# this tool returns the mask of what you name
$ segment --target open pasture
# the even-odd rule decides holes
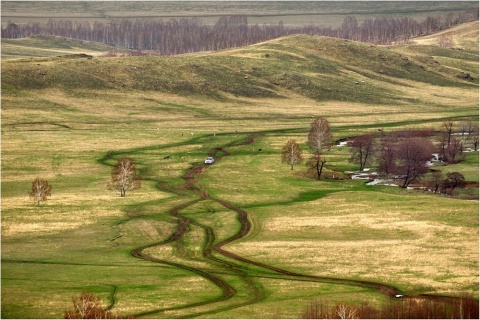
[[[307,156],[306,138],[313,115],[329,119],[335,140],[381,130],[426,128],[440,131],[443,120],[474,121],[478,118],[478,67],[469,50],[448,56],[451,51],[428,47],[428,53],[413,47],[372,47],[341,41],[292,37],[244,48],[175,57],[99,58],[45,58],[3,62],[2,67],[2,318],[61,318],[74,297],[85,291],[97,293],[111,310],[121,315],[151,318],[197,317],[204,318],[298,318],[312,299],[321,298],[333,305],[338,302],[379,305],[388,302],[395,289],[406,295],[426,294],[456,296],[466,293],[478,296],[478,201],[434,195],[430,193],[383,186],[366,186],[364,181],[333,178],[357,167],[348,161],[349,148],[336,146],[326,153],[329,178],[319,181],[306,177],[304,163],[292,169],[280,162],[280,150],[288,139],[297,139]],[[125,198],[106,188],[112,167],[121,156],[133,157],[142,178],[142,189],[128,192]],[[31,182],[40,175],[53,186],[52,196],[38,207],[27,197]],[[440,168],[464,173],[469,181],[478,182],[478,153],[468,154],[464,163]],[[362,54],[349,60],[344,54],[353,50],[400,59],[406,54],[412,65],[383,64]],[[470,71],[477,79],[470,83],[454,76],[460,70]],[[217,162],[207,168],[202,162],[207,155],[215,155]],[[187,80],[192,82],[192,93],[175,85]],[[270,95],[251,97],[249,91],[262,89]],[[178,232],[183,222],[188,224],[188,232]],[[357,79],[367,82],[362,88],[354,84]],[[206,81],[213,85],[205,89],[200,85]],[[430,62],[431,55],[441,63]],[[387,73],[377,72],[381,65]]]
[[[107,23],[114,19],[132,18],[180,19],[184,17],[197,17],[207,24],[215,24],[221,16],[230,15],[247,15],[250,24],[276,24],[281,21],[290,26],[303,26],[312,23],[321,26],[329,26],[336,27],[341,25],[345,17],[355,15],[360,23],[364,19],[373,15],[396,16],[410,16],[416,19],[421,20],[428,16],[442,15],[449,12],[454,14],[463,12],[477,5],[474,1],[458,3],[452,2],[442,2],[433,6],[426,2],[393,3],[388,1],[378,4],[367,1],[350,3],[346,6],[335,1],[278,1],[274,2],[254,1],[160,1],[89,1],[83,2],[53,1],[3,1],[2,6],[2,24],[11,21],[17,23],[36,21],[46,22],[50,19],[68,19],[80,21],[99,22]]]

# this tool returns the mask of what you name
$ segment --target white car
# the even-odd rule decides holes
[[[213,164],[214,162],[214,158],[212,157],[207,157],[205,160],[205,164]]]

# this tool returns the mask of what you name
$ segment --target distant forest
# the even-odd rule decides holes
[[[65,20],[50,20],[46,23],[34,22],[19,24],[9,21],[1,31],[1,38],[23,38],[38,35],[50,35],[103,43],[126,49],[138,51],[149,51],[159,55],[173,55],[185,53],[216,50],[252,44],[292,34],[305,34],[327,36],[377,44],[406,43],[410,38],[430,34],[466,22],[477,21],[479,17],[478,8],[459,14],[450,13],[443,16],[428,17],[422,21],[417,21],[408,17],[395,18],[383,16],[365,19],[362,23],[358,23],[355,16],[347,16],[344,20],[342,26],[337,28],[321,27],[311,24],[301,27],[286,27],[281,20],[278,24],[249,25],[245,15],[222,16],[214,25],[207,25],[197,18],[189,18],[173,19],[166,21],[159,19],[129,19],[113,20],[107,23],[95,21],[94,23]]]

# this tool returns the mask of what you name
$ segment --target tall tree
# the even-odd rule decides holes
[[[29,196],[35,201],[36,201],[38,207],[40,205],[40,201],[46,201],[48,196],[52,196],[51,195],[52,186],[46,181],[48,180],[42,179],[37,177],[32,183],[31,189],[29,193]]]
[[[322,117],[317,117],[311,124],[310,130],[308,136],[308,146],[315,152],[313,153],[318,153],[322,154],[324,150],[329,150],[333,144],[333,139],[332,135],[330,131],[330,126],[329,121]]]
[[[115,189],[120,191],[120,196],[125,198],[126,191],[131,190],[137,189],[141,187],[141,182],[140,178],[136,173],[136,166],[132,158],[128,157],[124,157],[120,159],[112,170],[111,175],[111,182],[110,184],[111,188]]]
[[[410,184],[419,178],[428,171],[427,162],[431,159],[434,148],[432,142],[426,138],[408,138],[401,142],[398,147],[398,154],[399,164],[397,170],[397,174],[402,176],[403,182],[402,187],[405,188]]]
[[[382,141],[380,147],[380,154],[378,158],[379,170],[382,175],[388,177],[392,174],[394,174],[397,168],[396,162],[397,152],[397,139],[392,136],[386,136]]]
[[[448,120],[443,122],[442,133],[441,142],[440,153],[443,161],[448,161],[448,150],[449,152],[453,131],[454,121]]]
[[[325,164],[326,164],[326,160],[323,156],[324,150],[329,150],[333,144],[333,139],[332,135],[330,131],[330,124],[325,118],[321,117],[317,117],[311,124],[307,143],[309,147],[313,152],[314,154],[307,163],[307,166],[311,168],[315,168],[317,173],[317,179],[321,179],[321,174]]]
[[[359,164],[361,172],[363,171],[372,158],[374,153],[374,135],[370,134],[365,134],[367,135],[363,135],[355,137],[349,144],[351,148],[350,150],[351,154],[350,162]]]
[[[290,138],[285,145],[282,150],[282,163],[287,163],[291,166],[291,170],[293,170],[295,164],[297,164],[301,163],[303,159],[302,152],[300,146],[295,140],[291,139]]]
[[[460,139],[455,138],[451,139],[450,144],[446,151],[447,151],[446,158],[449,163],[454,163],[458,162],[457,155],[463,153],[463,143]]]

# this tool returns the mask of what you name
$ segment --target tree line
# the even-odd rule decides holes
[[[430,163],[433,158],[446,164],[458,163],[464,159],[465,143],[471,145],[473,151],[478,152],[479,138],[478,124],[471,121],[465,121],[459,125],[452,121],[444,121],[439,134],[430,129],[414,130],[397,130],[387,133],[382,130],[372,133],[363,134],[350,139],[347,143],[350,154],[349,162],[359,165],[359,172],[366,170],[367,165],[375,164],[381,176],[387,179],[393,179],[400,187],[405,188],[418,181],[425,173],[432,172],[432,178],[423,184],[433,192],[453,195],[455,189],[466,185],[464,176],[457,172],[449,172],[444,175],[439,171],[430,168]],[[325,154],[334,144],[328,120],[318,116],[311,124],[307,140],[307,145],[311,152],[310,157],[306,163],[308,175],[321,179],[323,170],[327,162]],[[289,164],[292,171],[296,164],[302,163],[304,159],[302,147],[293,139],[289,139],[281,150],[281,162]]]
[[[311,24],[300,27],[285,26],[282,21],[275,24],[249,24],[245,15],[222,16],[214,25],[207,25],[197,18],[191,18],[171,19],[167,21],[160,19],[121,19],[108,22],[97,21],[93,22],[61,19],[57,20],[50,19],[47,23],[35,22],[19,24],[9,20],[1,30],[1,37],[10,39],[31,37],[37,35],[59,36],[81,40],[97,42],[137,51],[148,51],[158,55],[171,55],[194,52],[216,50],[239,46],[243,46],[294,34],[307,34],[333,37],[378,44],[388,44],[408,41],[409,38],[430,34],[462,23],[478,20],[478,8],[459,14],[450,13],[443,16],[428,17],[421,22],[408,17],[392,17],[382,16],[365,19],[362,23],[358,22],[355,16],[347,16],[340,27],[336,28],[320,26]]]

